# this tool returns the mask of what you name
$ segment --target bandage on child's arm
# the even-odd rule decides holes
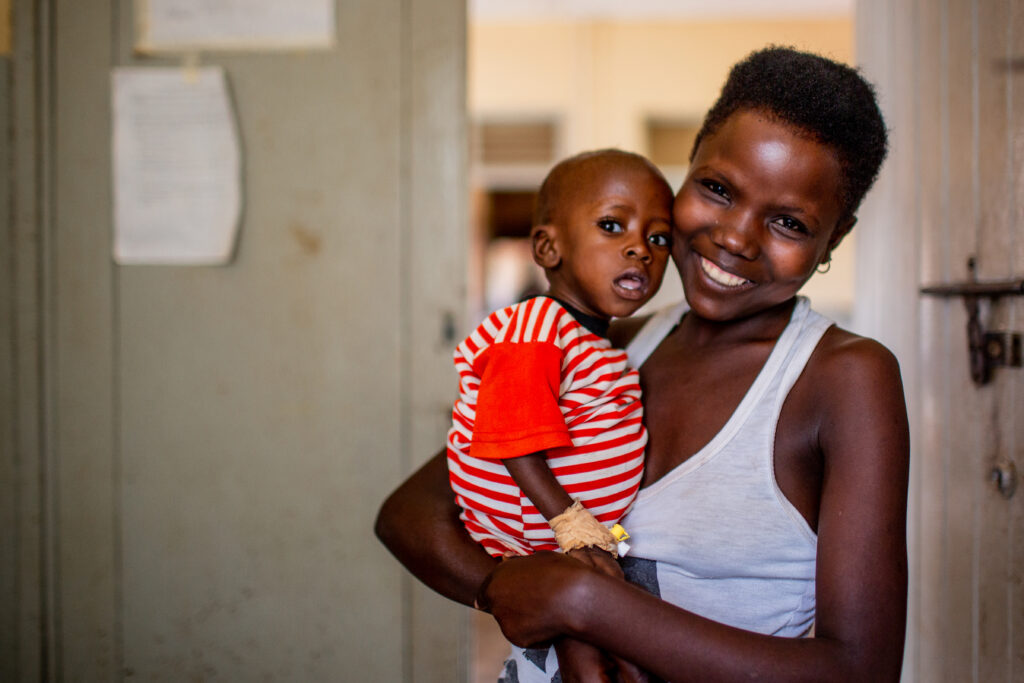
[[[615,557],[625,553],[629,547],[623,542],[628,536],[619,524],[610,530],[595,518],[579,500],[573,500],[561,486],[548,466],[543,453],[536,453],[502,461],[518,486],[550,524],[561,549],[566,552],[584,548],[596,548],[607,551]]]

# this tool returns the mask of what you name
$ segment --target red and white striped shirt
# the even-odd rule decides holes
[[[642,474],[647,433],[643,425],[638,372],[627,367],[627,354],[581,325],[565,307],[549,297],[537,297],[492,313],[455,351],[454,360],[460,379],[460,398],[455,404],[447,444],[450,483],[463,510],[461,517],[470,535],[494,556],[558,549],[548,523],[512,479],[501,460],[544,451],[554,476],[571,497],[578,498],[603,523],[610,526],[622,518],[636,497]]]

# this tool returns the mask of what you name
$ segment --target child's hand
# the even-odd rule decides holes
[[[623,571],[613,556],[609,553],[603,550],[595,548],[584,548],[576,550],[568,551],[567,555],[597,569],[603,573],[616,578],[623,578]]]

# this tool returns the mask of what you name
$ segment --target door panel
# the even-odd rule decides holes
[[[888,293],[883,312],[858,318],[874,322],[861,331],[892,341],[907,377],[921,378],[907,387],[913,424],[911,536],[912,576],[907,679],[925,681],[1017,681],[1024,673],[1020,652],[1024,647],[1021,536],[1024,494],[1003,498],[991,478],[992,469],[1002,462],[1024,460],[1020,437],[1024,416],[1024,369],[996,368],[991,383],[979,387],[970,378],[967,348],[967,313],[963,300],[923,297],[916,291],[919,284],[968,280],[967,258],[975,256],[979,280],[1024,279],[1021,160],[1024,156],[1024,101],[1020,65],[1024,50],[1024,25],[1020,3],[1012,0],[920,0],[910,3],[858,2],[858,53],[869,75],[878,85],[889,122],[914,123],[893,129],[892,157],[860,219],[874,239],[860,238],[881,278],[860,278],[857,300],[877,303]],[[1024,332],[1024,299],[1009,296],[994,302],[982,301],[981,318],[988,329]],[[911,58],[887,61],[878,46],[909,46]],[[888,270],[920,273],[913,289],[903,286]],[[893,331],[917,324],[920,338],[909,342]],[[892,313],[912,306],[918,312],[915,323]],[[890,256],[909,246],[912,258],[900,264]],[[894,221],[904,211],[910,220]]]
[[[410,3],[398,0],[338,2],[338,46],[322,52],[203,53],[200,61],[226,69],[242,140],[245,201],[237,257],[226,267],[116,267],[111,261],[109,69],[119,64],[176,65],[179,59],[133,55],[131,1],[57,1],[52,6],[55,25],[52,274],[54,468],[47,476],[57,513],[53,533],[57,676],[85,680],[458,680],[459,609],[419,589],[372,536],[373,518],[382,499],[417,463],[441,446],[454,385],[446,328],[461,327],[464,291],[464,2],[439,0],[415,4],[431,21],[415,20]]]
[[[1009,594],[1012,577],[1010,523],[1014,500],[1004,500],[986,476],[1001,460],[1009,458],[1016,406],[1013,394],[1024,386],[1019,377],[1021,370],[995,370],[992,386],[973,389],[979,409],[974,428],[978,433],[972,478],[976,485],[977,525],[976,535],[977,579],[977,658],[974,674],[979,681],[1011,681],[1010,628],[1024,615],[1011,616]],[[978,276],[982,279],[1006,280],[1013,276],[1014,264],[1012,245],[1017,232],[1011,218],[1012,186],[1011,147],[1009,143],[1009,100],[1011,81],[1006,66],[1010,54],[1010,2],[980,2],[976,11],[977,48],[976,65],[978,122],[977,143],[977,234]],[[1016,303],[1010,299],[993,304],[989,312],[988,323],[991,329],[1008,330]]]

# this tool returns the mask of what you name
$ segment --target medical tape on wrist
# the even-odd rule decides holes
[[[619,525],[621,537],[614,533],[595,518],[592,513],[583,506],[578,498],[566,510],[549,521],[556,540],[563,552],[591,547],[607,551],[615,557],[620,556],[620,541],[629,537]]]

